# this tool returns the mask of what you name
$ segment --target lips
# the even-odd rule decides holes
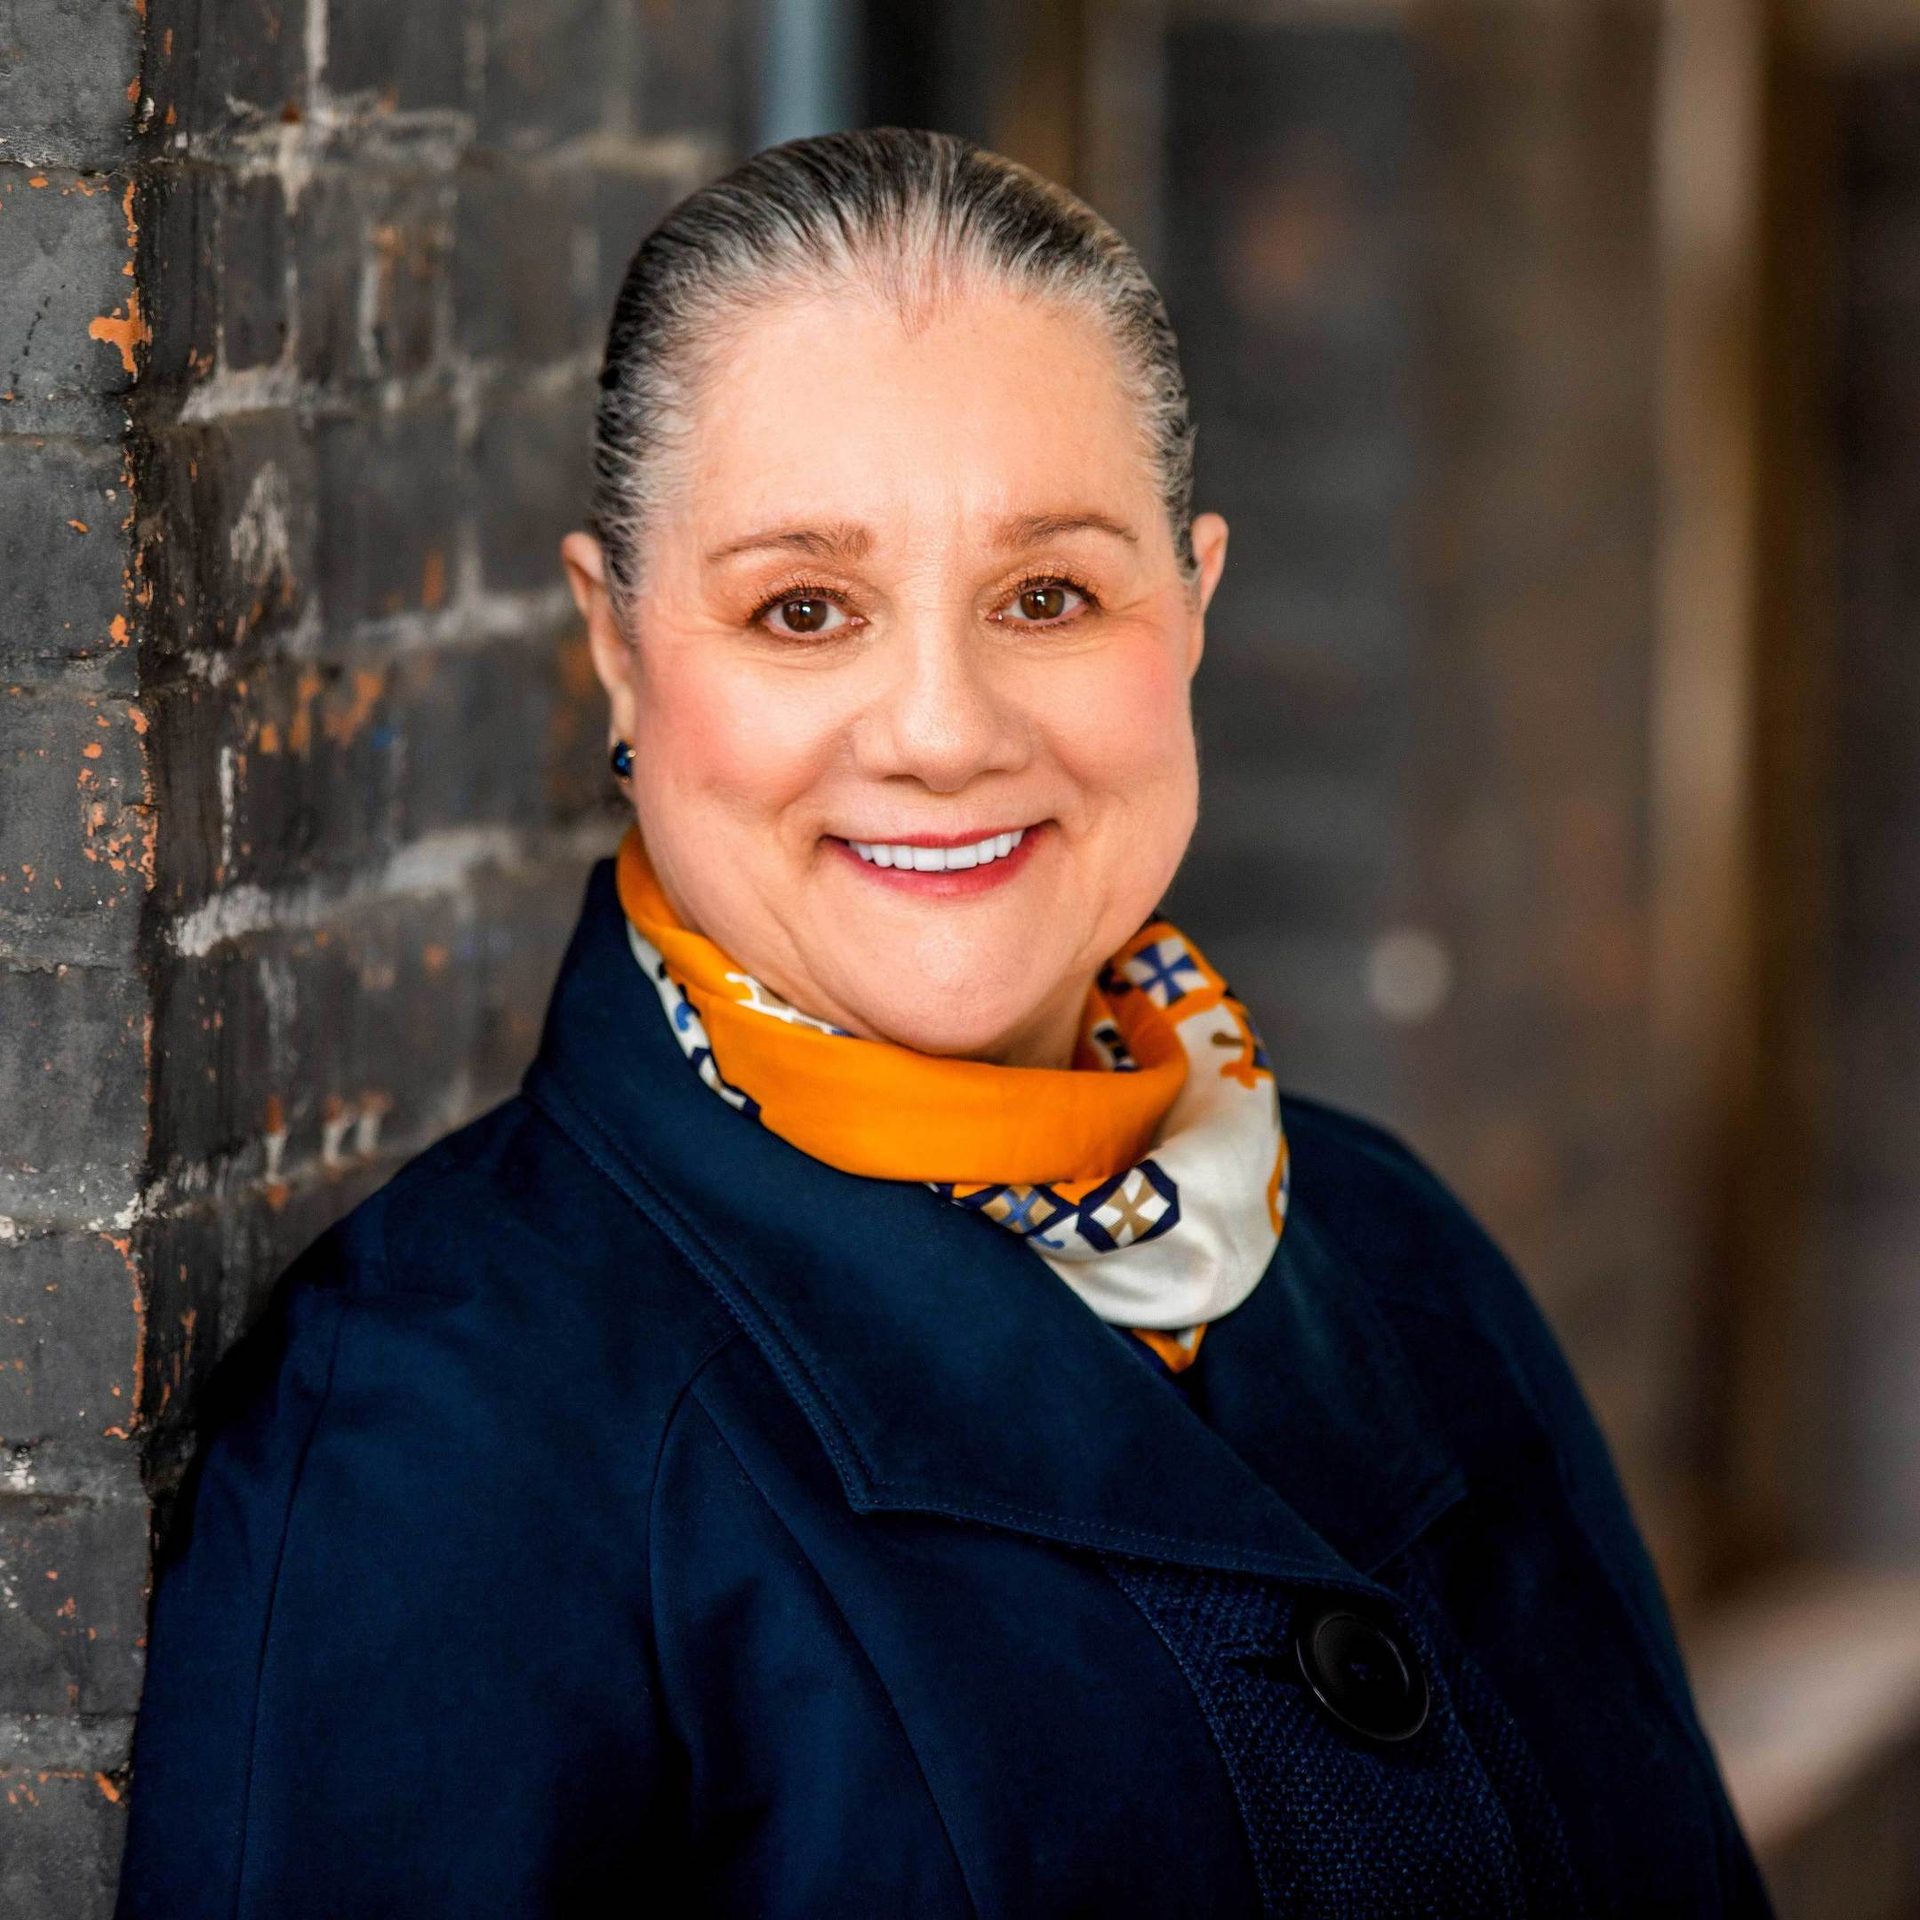
[[[943,836],[905,841],[871,841],[829,836],[828,845],[854,870],[873,884],[921,900],[960,900],[993,891],[1011,882],[1048,839],[1050,822],[967,836]]]
[[[845,842],[864,863],[885,869],[934,873],[972,870],[1006,858],[1024,841],[1028,829],[1023,828],[986,835],[975,841],[949,845],[851,840]]]

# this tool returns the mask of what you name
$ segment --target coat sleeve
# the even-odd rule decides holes
[[[130,1818],[118,1903],[119,1920],[301,1920],[301,1916],[538,1916],[620,1906],[644,1914],[641,1890],[662,1882],[654,1828],[671,1790],[646,1637],[629,1610],[632,1553],[551,1450],[552,1398],[538,1372],[471,1300],[366,1285],[369,1257],[336,1229],[283,1278],[261,1323],[224,1358],[202,1399],[202,1439],[157,1566],[146,1683],[134,1741]]]

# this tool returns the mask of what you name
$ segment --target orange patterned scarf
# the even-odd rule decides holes
[[[1165,921],[1151,921],[1110,961],[1090,990],[1072,1067],[1029,1069],[938,1057],[855,1036],[791,1007],[676,918],[654,878],[637,828],[628,830],[615,869],[634,952],[654,983],[682,1048],[711,1088],[799,1149],[844,1171],[876,1178],[926,1181],[951,1200],[1022,1236],[1100,1317],[1135,1332],[1176,1372],[1192,1362],[1207,1323],[1239,1303],[1263,1274],[1284,1225],[1288,1159],[1270,1067],[1244,1008],[1195,948]]]

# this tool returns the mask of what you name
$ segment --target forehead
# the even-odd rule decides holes
[[[991,288],[965,291],[909,313],[866,288],[848,287],[776,303],[746,315],[706,371],[691,419],[685,509],[704,537],[726,524],[803,517],[898,525],[935,519],[954,526],[1057,510],[1064,500],[1137,520],[1157,497],[1145,435],[1116,352],[1096,319],[1068,304]]]

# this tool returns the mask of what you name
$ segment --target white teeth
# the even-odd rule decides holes
[[[1003,858],[1022,842],[1026,828],[987,837],[970,845],[940,848],[897,843],[872,843],[853,840],[848,842],[860,858],[879,867],[926,872],[965,870]]]

